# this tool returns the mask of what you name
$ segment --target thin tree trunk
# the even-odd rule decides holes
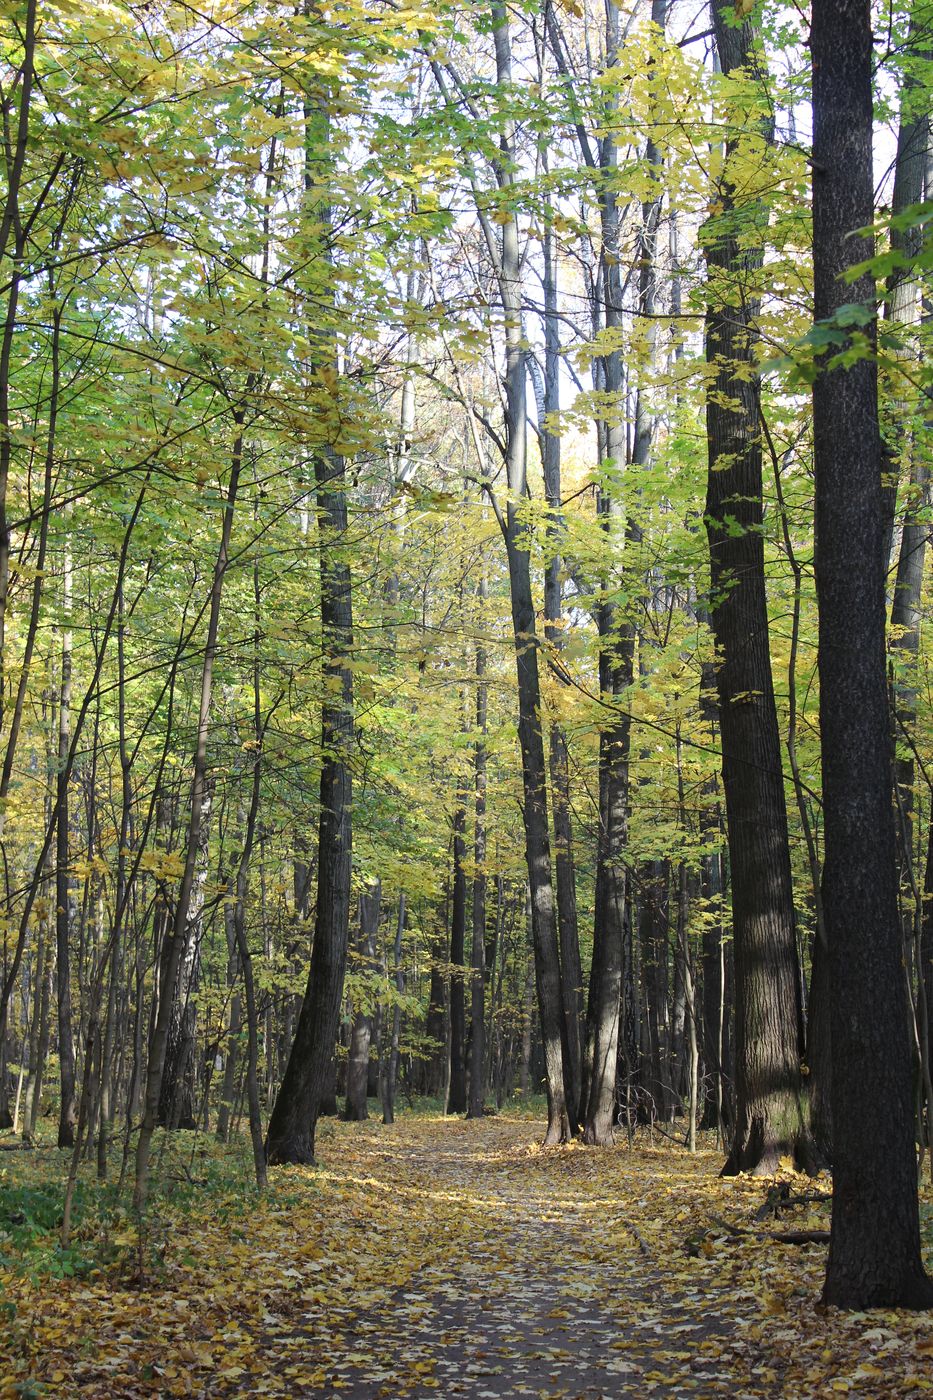
[[[485,1013],[486,947],[486,803],[487,773],[486,736],[488,699],[487,680],[487,656],[485,646],[478,641],[475,656],[476,693],[475,720],[477,737],[474,747],[474,871],[472,891],[471,990],[471,1006],[470,1077],[468,1118],[482,1117],[484,1112],[486,1069]],[[486,583],[482,578],[478,590],[480,604],[486,599]]]
[[[467,887],[465,868],[466,791],[458,779],[453,820],[452,848],[453,860],[450,941],[450,991],[449,996],[450,1073],[446,1112],[453,1114],[465,1113],[467,1108],[466,1064],[465,953]]]
[[[346,1102],[344,1116],[347,1121],[364,1121],[368,1116],[367,1099],[372,1031],[372,1014],[365,1009],[357,1008],[354,1015],[348,1061]],[[381,908],[381,886],[375,881],[360,897],[359,965],[358,970],[371,971],[376,951],[376,940]]]
[[[549,765],[551,784],[559,946],[566,1049],[565,1090],[571,1131],[579,1126],[582,1085],[583,981],[579,942],[571,816],[571,804],[567,739],[561,724],[552,721],[549,733]],[[558,287],[554,229],[548,221],[543,239],[543,284],[545,360],[539,434],[545,490],[549,511],[547,532],[549,548],[544,585],[545,640],[557,656],[563,647],[561,541],[564,530],[561,494],[561,440],[548,415],[556,415],[560,409],[560,352]]]
[[[158,975],[159,1007],[150,1042],[143,1115],[136,1152],[134,1203],[137,1212],[143,1212],[147,1197],[150,1147],[157,1120],[166,1050],[171,1022],[173,993],[189,935],[189,914],[199,852],[201,848],[201,831],[207,797],[207,753],[213,678],[223,588],[228,566],[231,534],[243,456],[243,411],[237,410],[232,414],[235,434],[229,483],[224,507],[220,541],[213,569],[208,623],[202,667],[198,721],[190,798],[184,872],[176,899],[171,937],[164,937]]]
[[[72,567],[70,546],[66,540],[63,570],[63,620],[58,721],[58,763],[56,809],[56,955],[60,1102],[57,1146],[64,1148],[73,1146],[77,1118],[76,1073],[72,1017],[70,936],[73,910],[73,892],[69,864],[69,779],[68,760],[71,736],[72,645],[71,619],[72,599]]]
[[[645,1001],[644,1027],[646,1072],[645,1085],[648,1097],[647,1117],[666,1121],[669,1115],[671,1099],[668,1072],[670,1037],[668,944],[668,892],[670,879],[667,861],[653,861],[642,866],[640,883],[639,928],[640,955]]]
[[[399,896],[399,904],[393,953],[395,988],[397,999],[393,1007],[391,1037],[389,1052],[386,1058],[382,1093],[383,1123],[388,1124],[394,1123],[394,1116],[400,1051],[401,1013],[400,999],[405,993],[406,980],[402,958],[403,938],[406,919],[406,895],[402,891]]]

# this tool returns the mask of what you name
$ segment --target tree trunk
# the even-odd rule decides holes
[[[499,517],[506,546],[519,701],[519,741],[522,765],[526,859],[531,899],[537,997],[543,1046],[548,1105],[547,1146],[570,1139],[570,1127],[564,1086],[565,1030],[556,914],[552,882],[539,671],[539,649],[530,569],[529,542],[519,510],[527,494],[527,467],[525,361],[522,332],[522,265],[518,221],[506,202],[499,243],[489,235],[489,251],[495,267],[505,323],[505,451],[508,500]],[[508,10],[498,1],[490,6],[498,84],[506,93],[513,82]],[[511,191],[512,134],[510,122],[504,122],[500,137],[501,160],[495,169],[499,186],[505,196]]]
[[[468,1118],[482,1117],[484,1112],[486,1067],[485,1023],[486,929],[486,772],[487,685],[486,680],[487,658],[485,646],[478,642],[475,655],[476,693],[475,717],[477,736],[474,751],[474,873],[472,893],[470,1084],[469,1093]],[[481,601],[486,598],[486,584],[482,579],[477,593]]]
[[[831,1017],[832,1013],[828,950],[817,935],[813,940],[811,958],[811,969],[807,1013],[806,1065],[809,1072],[807,1077],[811,1129],[818,1148],[827,1163],[832,1163],[833,1158]]]
[[[401,1006],[398,1000],[393,1007],[390,1050],[386,1057],[382,1089],[383,1123],[388,1124],[394,1123],[394,1110],[397,1086],[400,1046]],[[405,991],[405,976],[402,958],[402,943],[406,918],[406,894],[400,892],[394,947],[394,972],[396,996],[401,999]]]
[[[208,857],[210,797],[206,794],[203,803],[197,871],[190,898],[190,911],[185,933],[185,952],[180,962],[175,986],[171,994],[172,1005],[161,1086],[158,1119],[159,1125],[172,1130],[194,1131],[197,1127],[195,1107],[197,1058],[197,1017],[195,997],[199,981],[204,889],[208,874]]]
[[[425,1035],[428,1042],[428,1056],[425,1062],[424,1075],[424,1092],[429,1097],[436,1098],[440,1096],[445,1076],[447,1000],[447,984],[443,970],[448,961],[446,943],[446,910],[443,920],[438,926],[431,952],[430,987],[425,1029]]]
[[[628,768],[630,725],[629,716],[620,710],[618,718],[600,732],[600,812],[596,880],[594,940],[590,987],[588,1035],[593,1044],[586,1057],[591,1063],[583,1141],[593,1145],[608,1145],[613,1139],[627,893],[624,860],[628,821]],[[614,627],[603,622],[600,635],[611,638],[610,645],[600,656],[600,691],[611,703],[631,686],[634,630],[623,623],[621,639],[613,635]]]
[[[318,883],[314,938],[307,984],[289,1058],[267,1127],[266,1150],[268,1163],[306,1163],[314,1161],[315,1129],[321,1106],[332,1087],[333,1059],[343,993],[349,927],[352,841],[350,757],[354,740],[352,672],[348,664],[353,647],[351,570],[345,549],[348,531],[347,477],[344,457],[328,446],[315,454],[314,463],[319,523],[319,555],[324,691],[321,713],[321,754]],[[330,163],[329,117],[325,108],[316,109],[307,99],[304,106],[305,136],[304,188],[311,225],[330,231],[333,213],[316,191],[325,186]],[[328,371],[335,373],[332,347],[322,346]],[[330,256],[327,246],[319,252],[323,260]]]
[[[706,413],[709,465],[706,514],[711,576],[711,620],[719,658],[717,681],[731,879],[735,978],[735,1132],[724,1173],[773,1171],[781,1155],[791,1155],[802,1168],[813,1169],[818,1159],[805,1115],[801,1089],[802,1009],[781,748],[769,653],[762,525],[762,457],[755,344],[754,276],[762,261],[759,240],[748,235],[764,212],[748,203],[738,211],[729,178],[733,142],[727,146],[724,180],[717,195],[724,210],[704,226],[708,270],[706,355],[716,374],[709,384]],[[752,25],[730,26],[731,7],[719,0],[713,15],[723,73],[746,67],[756,51]]]
[[[60,1077],[60,1104],[58,1134],[58,1147],[73,1147],[77,1116],[75,1053],[72,1022],[70,937],[74,899],[72,879],[69,870],[69,823],[70,819],[68,759],[71,736],[72,640],[70,620],[72,600],[72,567],[70,546],[66,541],[63,571],[63,605],[64,627],[62,634],[58,737],[58,764],[56,810],[56,860],[55,883],[56,913],[56,961],[58,1016],[58,1042]]]
[[[348,1060],[346,1101],[344,1117],[347,1121],[364,1121],[368,1116],[367,1102],[373,1017],[370,1012],[362,1008],[357,1008],[354,1015]],[[359,897],[360,931],[358,947],[359,961],[358,970],[371,970],[375,956],[377,935],[381,906],[381,887],[376,881]]]
[[[666,1121],[669,1115],[671,1099],[667,1068],[670,1040],[668,945],[669,941],[668,912],[669,869],[666,861],[652,861],[641,867],[638,919],[641,967],[645,1004],[643,1027],[646,1103],[646,1118]]]
[[[561,724],[552,722],[549,735],[549,766],[551,783],[558,926],[566,1057],[564,1078],[569,1122],[573,1131],[579,1126],[582,1083],[583,979],[579,944],[567,740]],[[561,441],[548,416],[560,412],[560,350],[557,273],[554,232],[548,222],[543,243],[543,283],[545,362],[539,431],[545,491],[549,510],[547,534],[549,549],[544,582],[545,640],[558,655],[563,645],[561,570],[561,540],[563,532],[561,489]]]
[[[137,1143],[134,1194],[134,1206],[140,1214],[145,1206],[148,1189],[149,1152],[157,1120],[165,1058],[173,1007],[173,993],[187,946],[190,907],[201,843],[201,830],[207,798],[207,755],[214,668],[223,589],[229,562],[230,543],[243,458],[243,412],[235,409],[233,416],[234,438],[230,477],[223,511],[220,541],[212,572],[207,629],[201,675],[197,730],[193,759],[184,870],[177,895],[171,931],[165,929],[157,975],[159,1002],[150,1040],[142,1122]]]
[[[832,1078],[834,1203],[824,1302],[848,1308],[933,1307],[933,1286],[921,1264],[907,992],[898,904],[885,655],[884,532],[876,363],[866,356],[849,368],[820,369],[813,392],[816,491],[816,575],[819,610],[819,661],[825,854],[823,884],[832,995]],[[872,255],[872,240],[853,235],[873,221],[872,126],[872,25],[869,0],[814,0],[811,37],[813,76],[813,227],[816,320],[830,318],[841,303],[875,304],[875,287],[870,273],[844,283],[846,269]]]
[[[465,967],[466,901],[467,896],[465,863],[466,794],[462,785],[458,781],[453,822],[453,864],[450,945],[450,1017],[449,1022],[450,1044],[450,1073],[446,1112],[453,1114],[465,1113],[467,1106],[466,1061]]]
[[[914,760],[912,751],[903,744],[914,728],[917,705],[916,665],[920,642],[921,598],[929,523],[925,517],[929,502],[929,469],[924,445],[915,440],[908,443],[910,470],[891,611],[891,649],[894,666],[895,769],[898,792],[898,849],[904,871],[917,861],[913,849]],[[916,73],[908,70],[900,98],[900,118],[890,214],[896,217],[920,203],[924,196],[930,151],[930,102],[928,93],[920,92]],[[920,289],[915,272],[898,269],[887,279],[888,317],[915,334]],[[923,243],[923,229],[919,226],[907,230],[891,227],[891,249],[909,259],[918,257]],[[907,47],[930,60],[929,35],[924,33],[919,1],[912,8]],[[894,403],[894,433],[903,437],[898,420],[906,416],[907,405]],[[923,405],[929,427],[930,394]],[[923,322],[930,323],[928,308],[923,307]],[[912,916],[905,919],[905,933],[909,934]]]

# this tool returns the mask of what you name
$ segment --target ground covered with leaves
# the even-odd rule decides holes
[[[506,1116],[467,1122],[410,1114],[392,1126],[324,1124],[317,1169],[277,1169],[263,1199],[249,1185],[244,1151],[177,1133],[159,1161],[158,1186],[142,1237],[111,1189],[85,1183],[78,1196],[75,1238],[65,1251],[57,1241],[66,1157],[53,1149],[0,1153],[0,1396],[6,1397],[281,1396],[410,1397],[597,1396],[914,1396],[933,1391],[933,1317],[903,1313],[840,1314],[817,1305],[825,1257],[826,1185],[798,1178],[718,1180],[719,1154],[709,1149],[692,1157],[661,1138],[608,1149],[541,1149],[539,1122]],[[812,1243],[788,1243],[774,1235],[813,1233]],[[928,1192],[923,1210],[929,1248],[933,1208]]]

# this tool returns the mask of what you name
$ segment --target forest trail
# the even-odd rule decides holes
[[[669,1392],[671,1347],[678,1352],[684,1390],[726,1393],[734,1377],[716,1371],[725,1344],[737,1335],[728,1311],[710,1312],[653,1258],[640,1229],[625,1220],[619,1200],[598,1189],[604,1178],[587,1170],[586,1155],[575,1148],[556,1153],[540,1153],[527,1123],[488,1119],[481,1123],[437,1123],[434,1140],[370,1134],[373,1174],[438,1221],[438,1235],[422,1266],[381,1305],[359,1307],[349,1293],[344,1310],[314,1309],[307,1317],[309,1335],[326,1338],[328,1392],[365,1400],[375,1397],[444,1395],[470,1397],[533,1396],[604,1397]],[[287,1339],[301,1345],[302,1331]]]
[[[756,1234],[732,1235],[728,1227],[764,1231],[774,1224],[755,1220],[769,1184],[757,1179],[718,1180],[719,1154],[708,1150],[691,1157],[663,1139],[605,1149],[540,1148],[541,1122],[495,1116],[476,1123],[406,1114],[395,1125],[323,1123],[317,1169],[277,1168],[264,1199],[247,1189],[242,1143],[229,1152],[227,1187],[213,1186],[192,1206],[192,1181],[209,1181],[223,1163],[215,1143],[176,1133],[159,1163],[163,1181],[184,1183],[155,1199],[141,1252],[128,1231],[110,1238],[118,1253],[108,1267],[88,1277],[34,1280],[0,1271],[0,1296],[13,1324],[0,1339],[0,1396],[135,1400],[139,1397],[344,1397],[348,1400],[421,1400],[428,1396],[492,1400],[496,1397],[736,1396],[741,1397],[922,1396],[933,1390],[933,1317],[902,1314],[843,1315],[818,1308],[826,1248],[794,1248]],[[801,1211],[784,1213],[782,1228],[826,1223]],[[8,1172],[27,1170],[29,1153],[9,1153]],[[792,1192],[808,1189],[787,1171]]]

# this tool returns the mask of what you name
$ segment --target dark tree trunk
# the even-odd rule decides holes
[[[546,794],[546,773],[540,717],[540,687],[534,613],[528,554],[513,504],[508,504],[507,542],[519,692],[519,735],[522,758],[526,855],[531,894],[536,983],[544,1055],[548,1105],[547,1145],[565,1141],[571,1136],[563,1083],[563,1041],[565,1033],[558,942],[551,874]]]
[[[428,1043],[428,1055],[424,1068],[424,1092],[429,1097],[436,1098],[441,1095],[445,1079],[447,999],[447,982],[443,969],[448,962],[446,943],[446,911],[442,910],[443,918],[438,925],[431,954],[430,986],[425,1032]]]
[[[173,994],[174,1007],[166,1047],[158,1116],[159,1125],[171,1130],[177,1129],[191,1131],[197,1128],[195,1117],[196,1021],[194,1004],[182,985],[186,977],[183,968]]]
[[[370,1018],[371,1022],[370,1054],[369,1059],[367,1081],[367,1097],[372,1099],[380,1097],[379,1079],[380,1075],[380,1065],[382,1057],[383,1027],[383,1008],[379,1004]]]
[[[627,882],[623,929],[622,987],[617,1068],[618,1099],[620,1110],[624,1105],[627,1128],[631,1132],[637,1119],[642,1080],[641,1045],[641,1006],[638,950],[634,926],[630,877]]]
[[[930,527],[926,517],[929,501],[929,470],[925,446],[916,440],[908,442],[910,470],[891,611],[891,652],[895,660],[894,701],[898,825],[898,848],[902,872],[910,872],[916,860],[913,844],[914,822],[914,759],[912,750],[904,744],[914,728],[917,705],[916,663],[920,644],[921,599],[927,541]],[[892,216],[902,215],[929,194],[930,118],[930,98],[920,88],[915,70],[907,71],[900,99],[900,115],[891,208]],[[915,272],[898,269],[887,279],[888,317],[906,327],[915,326],[919,286]],[[891,248],[907,259],[915,259],[921,251],[924,235],[921,225],[904,230],[891,227]],[[930,38],[919,2],[912,7],[907,46],[930,60]],[[908,406],[895,403],[892,407],[895,458],[898,438],[905,439],[902,423]],[[909,937],[913,922],[912,899],[904,928]],[[929,306],[923,305],[922,320],[929,325]],[[930,419],[929,393],[925,403],[927,427]],[[904,882],[908,887],[914,882],[908,877]]]
[[[317,896],[314,934],[308,978],[292,1047],[267,1128],[266,1154],[269,1164],[313,1162],[317,1118],[334,1089],[334,1055],[344,988],[350,913],[352,849],[352,783],[350,759],[354,744],[353,681],[349,661],[353,646],[351,570],[345,547],[348,533],[347,476],[345,458],[329,445],[314,455],[318,529],[323,682]],[[324,262],[331,256],[327,237],[333,225],[332,210],[318,191],[327,189],[331,166],[329,116],[326,106],[317,106],[306,96],[303,112],[305,133],[304,190],[310,227],[325,231],[315,254]],[[312,327],[309,338],[318,340],[323,362],[331,374],[336,372],[334,349]]]
[[[547,1145],[565,1141],[571,1136],[562,1068],[567,1054],[557,924],[552,878],[546,787],[547,776],[542,730],[538,640],[526,526],[520,516],[520,505],[527,493],[526,373],[522,329],[522,264],[518,222],[511,212],[502,224],[499,242],[490,239],[489,253],[496,270],[505,324],[505,462],[509,496],[504,513],[498,506],[507,555],[519,706],[519,739],[522,767],[526,859],[531,897],[536,983],[548,1102]],[[490,6],[498,83],[506,91],[513,83],[509,11],[497,0]],[[510,200],[512,151],[504,128],[500,140],[502,159],[495,169],[500,188]]]
[[[703,858],[701,873],[701,891],[708,908],[702,934],[702,1041],[705,1094],[701,1126],[706,1129],[715,1129],[725,1139],[724,1105],[723,1060],[724,983],[723,930],[720,902],[722,895],[721,858],[717,852]],[[719,908],[715,918],[710,911]]]
[[[349,923],[352,831],[351,820],[352,781],[349,760],[353,745],[353,675],[345,663],[352,649],[351,575],[341,542],[346,538],[348,524],[344,460],[333,453],[316,458],[317,498],[321,521],[320,552],[321,598],[325,676],[339,683],[336,692],[326,687],[321,719],[320,817],[318,847],[318,881],[314,938],[307,985],[291,1051],[267,1130],[266,1153],[269,1164],[313,1162],[316,1124],[322,1104],[333,1088],[333,1057],[343,993]]]
[[[669,1117],[670,1093],[667,1072],[670,1031],[668,992],[668,905],[669,871],[667,862],[653,861],[642,866],[638,915],[640,955],[645,1006],[643,1025],[644,1090],[647,1096],[646,1115],[649,1121],[654,1117],[664,1121]]]
[[[65,627],[62,636],[58,737],[58,768],[56,794],[56,863],[55,886],[56,910],[56,959],[60,1101],[58,1133],[58,1147],[73,1147],[77,1118],[76,1069],[72,1017],[70,936],[74,903],[73,884],[69,869],[69,828],[70,814],[68,757],[71,738],[72,640],[70,626],[71,596],[71,567],[70,547],[67,543],[64,570],[64,603]]]
[[[824,1302],[848,1308],[933,1307],[933,1287],[921,1264],[911,1054],[902,934],[898,913],[889,716],[885,667],[885,567],[876,363],[866,356],[850,368],[822,369],[814,384],[813,405],[816,488],[816,575],[819,610],[819,660],[825,853],[823,887],[832,995],[832,1078],[834,1203]],[[853,234],[873,220],[871,11],[868,0],[814,0],[811,37],[814,118],[813,207],[815,314],[818,321],[830,318],[841,303],[875,304],[875,286],[870,275],[844,283],[845,270],[872,255],[872,241]]]
[[[582,1085],[583,981],[579,943],[567,740],[562,726],[554,721],[550,727],[549,750],[559,943],[566,1054],[564,1080],[571,1131],[579,1126]],[[561,540],[564,531],[561,494],[561,451],[559,434],[550,430],[553,421],[547,416],[560,412],[560,349],[557,272],[553,228],[547,226],[543,244],[543,275],[545,364],[539,431],[545,491],[549,508],[548,531],[549,557],[546,564],[544,584],[545,639],[557,654],[563,645]]]
[[[367,1104],[371,1059],[370,1054],[373,1025],[372,1013],[363,1008],[357,1008],[354,1015],[350,1041],[347,1072],[346,1101],[344,1117],[347,1121],[363,1121],[369,1116]],[[381,903],[381,887],[376,882],[359,898],[360,927],[357,971],[371,970],[374,962]]]
[[[628,771],[630,720],[620,708],[618,718],[600,733],[600,807],[596,879],[594,940],[590,987],[588,1032],[592,1045],[587,1057],[591,1064],[583,1141],[597,1146],[612,1142],[616,1099],[616,1085],[626,912],[626,872],[624,862],[628,820]],[[608,643],[600,658],[600,690],[605,699],[616,702],[631,684],[635,632],[628,623],[619,624],[611,607],[607,607],[608,618],[601,616],[600,634]]]
[[[928,838],[924,885],[925,898],[920,933],[918,980],[918,1029],[921,1036],[926,1035],[925,1058],[925,1067],[928,1074],[933,1064],[933,821],[931,821]],[[928,1148],[933,1130],[933,1096],[927,1093],[927,1122]]]
[[[475,670],[477,682],[475,718],[478,735],[474,752],[475,803],[474,846],[474,875],[472,893],[470,1084],[468,1112],[470,1118],[483,1117],[485,1098],[486,1059],[485,1029],[486,921],[486,811],[487,761],[485,739],[487,723],[486,647],[479,643],[476,649]],[[482,601],[486,597],[485,579],[480,583],[479,596]]]
[[[807,1078],[811,1129],[818,1148],[827,1163],[831,1163],[833,1156],[832,1098],[831,1091],[832,1058],[831,1047],[831,995],[828,950],[816,936],[813,941],[807,1015],[806,1063],[809,1073]]]
[[[391,1038],[388,1053],[385,1058],[382,1085],[383,1123],[393,1124],[398,1077],[401,1028],[401,1005],[397,1001],[392,1010]],[[393,956],[395,988],[397,996],[401,998],[405,991],[406,980],[402,959],[403,939],[406,917],[406,896],[403,891],[399,896],[399,900]]]
[[[711,572],[711,618],[719,659],[717,680],[731,878],[735,980],[735,1133],[724,1173],[773,1171],[781,1155],[791,1155],[799,1165],[811,1170],[818,1160],[803,1105],[800,1072],[803,1024],[781,747],[770,662],[762,525],[762,462],[756,358],[754,279],[762,258],[758,239],[748,237],[764,211],[746,204],[737,212],[733,188],[728,182],[730,143],[719,198],[724,210],[704,226],[704,241],[708,268],[706,354],[716,376],[710,380],[706,412],[709,465],[706,516]],[[726,22],[733,8],[722,2],[713,12],[722,71],[746,66],[755,52],[755,34],[748,22],[739,29]]]
[[[462,787],[458,786],[453,823],[453,866],[450,945],[450,1072],[447,1111],[453,1114],[466,1113],[467,1104],[465,1048],[466,1044],[465,988],[466,885],[465,860],[466,795]]]

